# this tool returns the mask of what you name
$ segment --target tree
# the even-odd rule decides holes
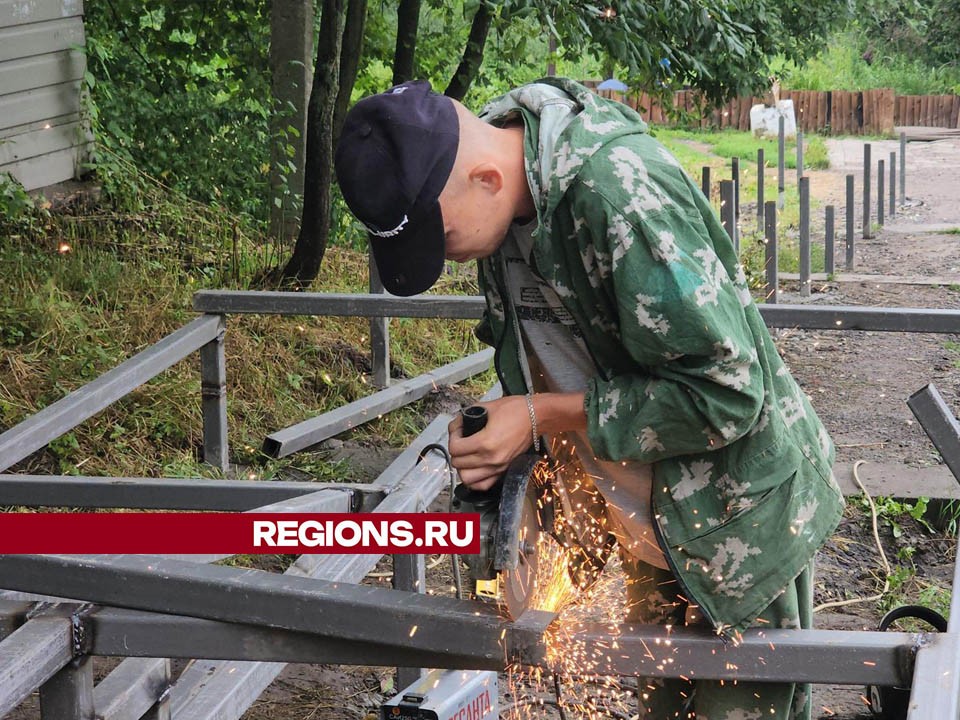
[[[340,87],[340,57],[344,33],[345,14],[344,9],[345,0],[323,0],[315,71],[308,110],[303,212],[300,231],[293,254],[281,274],[283,283],[303,287],[310,283],[319,271],[328,241],[331,222],[331,194],[333,178],[334,114]]]
[[[483,57],[484,49],[492,21],[492,14],[486,2],[480,2],[474,15],[469,35],[462,59],[449,84],[445,91],[445,95],[458,100],[462,100],[480,68]]]
[[[462,4],[440,3],[432,8],[453,22],[472,13],[465,43],[461,29],[447,27],[432,37],[444,50],[416,55],[422,8],[421,0],[399,0],[392,63],[393,84],[424,75],[423,54],[431,55],[434,85],[440,72],[448,73],[451,43],[462,42],[459,62],[445,90],[447,95],[462,100],[480,74],[491,30],[501,39],[518,22],[538,33],[545,27],[566,54],[608,57],[627,70],[632,85],[665,92],[680,84],[700,88],[708,102],[719,103],[736,94],[746,94],[766,85],[767,60],[778,52],[796,60],[818,50],[833,22],[848,12],[848,0],[695,0],[624,0],[608,7],[564,0],[463,0]],[[344,25],[342,14],[346,0],[324,0],[314,85],[309,107],[306,181],[303,219],[294,254],[282,273],[283,279],[302,286],[314,279],[320,267],[329,234],[333,147],[356,76],[363,30],[356,6]],[[530,63],[522,43],[516,44],[517,64]],[[386,60],[382,23],[378,47],[372,49]]]
[[[414,63],[421,5],[420,0],[399,0],[397,15],[397,28],[393,67],[393,85],[397,85],[414,78]]]

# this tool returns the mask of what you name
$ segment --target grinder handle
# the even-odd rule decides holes
[[[462,410],[461,413],[463,420],[462,431],[463,437],[467,437],[481,431],[486,425],[488,417],[486,408],[479,405],[472,405]]]

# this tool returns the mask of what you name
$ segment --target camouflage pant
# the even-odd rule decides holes
[[[811,720],[810,688],[808,684],[780,683],[722,682],[718,681],[640,678],[640,719],[653,720],[691,719],[703,720]],[[669,571],[657,568],[622,553],[621,557],[627,581],[628,620],[632,622],[681,625],[704,623],[695,606],[691,606],[683,597],[677,582]],[[812,624],[812,565],[802,572],[795,580],[759,617],[753,626],[769,628],[810,628]]]

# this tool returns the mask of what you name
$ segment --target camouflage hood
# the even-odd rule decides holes
[[[625,104],[606,102],[584,86],[568,79],[549,77],[508,92],[487,104],[479,115],[481,119],[496,126],[522,115],[527,129],[527,175],[542,221],[550,215],[589,158],[607,143],[614,142],[623,135],[646,131],[647,125],[638,114]]]

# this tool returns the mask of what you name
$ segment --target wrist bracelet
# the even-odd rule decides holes
[[[532,396],[529,392],[526,396],[526,401],[531,424],[531,428],[533,440],[534,449],[536,453],[540,453],[540,439],[538,431],[537,422]]]

